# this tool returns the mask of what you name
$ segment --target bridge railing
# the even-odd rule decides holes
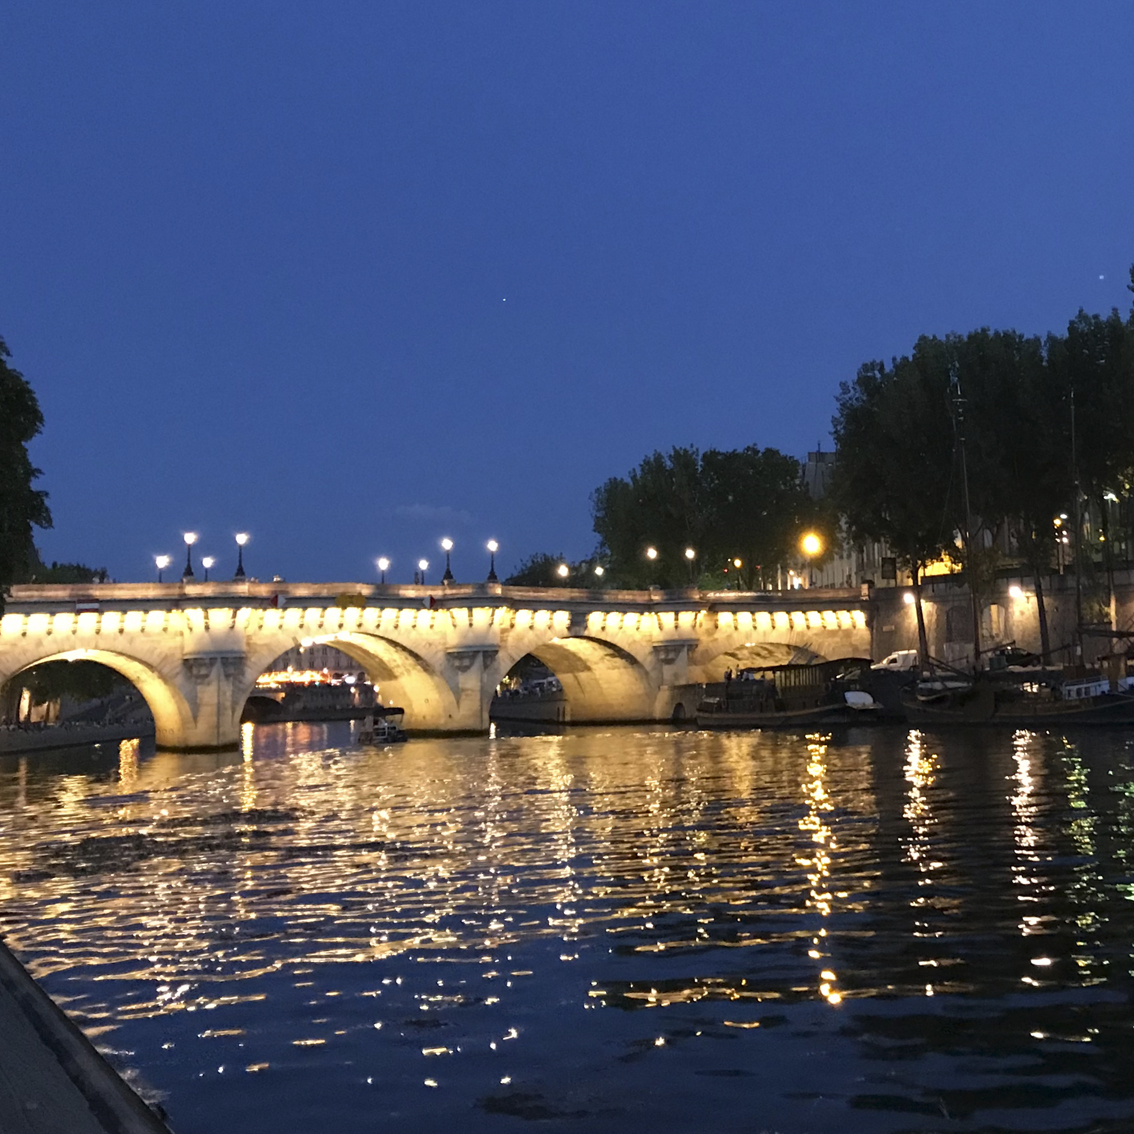
[[[861,592],[856,588],[813,588],[778,592],[702,591],[695,588],[635,590],[521,587],[487,583],[434,585],[343,582],[317,583],[260,582],[223,580],[207,582],[50,584],[21,584],[11,587],[5,606],[11,614],[33,610],[73,610],[76,606],[159,607],[239,606],[262,607],[306,605],[349,606],[398,605],[446,607],[509,606],[564,609],[615,610],[629,606],[640,609],[693,609],[710,610],[740,608],[779,610],[854,608],[862,606]]]

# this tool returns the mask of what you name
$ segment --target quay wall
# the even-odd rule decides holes
[[[981,597],[981,651],[1009,642],[1034,654],[1040,651],[1041,641],[1035,583],[1029,575],[1002,578]],[[927,578],[921,587],[929,648],[934,657],[961,666],[972,659],[972,624],[970,594],[960,575]],[[881,587],[872,589],[872,651],[876,660],[896,650],[918,648],[915,606],[905,597],[913,591],[908,587]],[[1084,625],[1101,631],[1113,627],[1134,637],[1134,572],[1126,570],[1114,572],[1113,608],[1110,599],[1110,588],[1104,575],[1085,579],[1080,592]],[[1070,662],[1078,623],[1075,581],[1071,574],[1055,574],[1041,578],[1053,660]],[[1083,640],[1083,658],[1088,663],[1113,650],[1125,650],[1130,639],[1106,637],[1104,633],[1088,633]]]

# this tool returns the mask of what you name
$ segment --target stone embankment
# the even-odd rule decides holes
[[[40,988],[6,946],[0,943],[0,1130],[7,1134],[171,1134],[168,1128],[91,1045],[85,1036]]]

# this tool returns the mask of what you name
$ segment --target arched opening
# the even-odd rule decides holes
[[[645,669],[633,656],[611,644],[584,637],[561,638],[538,645],[512,665],[491,703],[490,716],[495,720],[541,723],[594,723],[653,719],[655,697]]]
[[[405,710],[404,724],[407,729],[426,730],[442,728],[457,717],[457,698],[449,685],[426,659],[401,644],[377,635],[349,631],[303,639],[293,644],[306,650],[328,646],[356,662],[383,706],[399,706]],[[246,672],[247,684],[242,693],[242,705],[253,695],[260,675],[271,670],[280,654],[273,651],[271,655],[251,656]]]
[[[69,728],[76,737],[101,729],[143,736],[155,733],[158,743],[180,743],[184,721],[191,713],[181,694],[147,664],[106,650],[80,649],[49,655],[28,664],[11,676],[0,691],[0,715],[8,725],[17,728],[32,726]]]
[[[335,642],[293,645],[276,657],[258,677],[244,704],[240,720],[245,723],[306,722],[362,719],[374,711],[376,698],[381,696],[361,662],[338,649]]]

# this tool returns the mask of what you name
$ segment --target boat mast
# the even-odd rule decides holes
[[[966,562],[966,573],[970,594],[971,614],[973,625],[974,670],[978,669],[981,652],[980,621],[980,606],[976,583],[976,574],[972,544],[972,519],[967,468],[964,422],[964,403],[959,375],[954,374],[955,391],[954,401],[956,413],[955,419],[961,467],[964,519],[962,535]]]
[[[1075,582],[1076,620],[1075,645],[1076,661],[1082,662],[1082,628],[1083,624],[1082,607],[1081,562],[1082,515],[1081,504],[1081,490],[1078,473],[1077,456],[1075,398],[1075,391],[1072,385],[1070,392],[1071,446],[1072,476],[1075,498],[1074,578]]]

